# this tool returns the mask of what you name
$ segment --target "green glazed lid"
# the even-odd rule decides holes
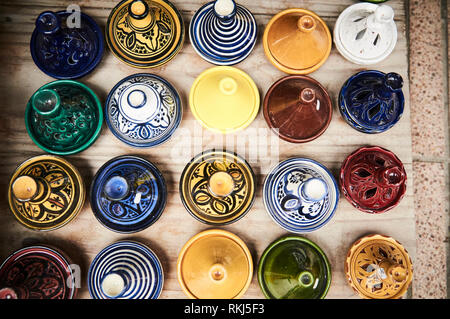
[[[94,92],[87,86],[79,82],[71,80],[60,80],[48,83],[37,90],[28,101],[25,113],[25,123],[28,133],[35,144],[43,150],[49,153],[59,155],[68,155],[77,153],[82,151],[89,147],[97,138],[101,130],[103,119],[102,107],[100,101]]]
[[[266,248],[259,262],[258,271],[258,281],[262,291],[266,298],[273,299],[323,299],[327,295],[331,282],[331,269],[330,264],[325,254],[321,248],[311,241],[303,237],[297,236],[286,236],[275,241]]]

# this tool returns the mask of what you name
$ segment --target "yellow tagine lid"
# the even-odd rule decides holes
[[[245,243],[237,236],[230,232],[218,229],[211,229],[200,233],[191,238],[184,246],[179,255],[177,263],[177,268],[178,280],[184,292],[188,297],[196,299],[227,299],[240,298],[246,291],[251,283],[253,272],[253,266],[252,257]]]
[[[184,24],[181,16],[179,12],[173,4],[166,0],[123,0],[112,10],[109,16],[106,27],[106,41],[113,54],[126,63],[134,67],[145,68],[157,67],[170,61],[181,49],[184,39]]]
[[[258,113],[260,105],[260,98],[257,86],[248,74],[236,68],[227,66],[219,66],[208,69],[200,74],[194,82],[190,91],[189,101],[191,110],[197,120],[206,128],[219,133],[231,133],[242,129],[248,126],[254,120]]]
[[[318,15],[311,11],[303,9],[294,8],[285,10],[277,14],[270,20],[265,29],[263,37],[263,43],[265,54],[273,65],[282,71],[291,74],[308,74],[318,69],[327,59],[331,51],[332,41],[331,34],[326,24]]]
[[[348,253],[345,264],[345,270],[347,278],[352,288],[362,297],[368,299],[399,299],[405,294],[412,280],[413,274],[413,268],[412,263],[407,251],[399,242],[392,238],[381,235],[370,235],[360,239],[353,244]]]
[[[67,161],[59,157],[50,155],[42,155],[31,158],[24,162],[16,169],[11,178],[8,189],[8,199],[10,208],[16,219],[23,225],[31,229],[47,231],[59,228],[70,222],[76,216],[83,206],[85,198],[85,190],[83,181],[81,176],[77,169]]]

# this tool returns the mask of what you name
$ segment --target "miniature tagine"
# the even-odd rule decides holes
[[[398,205],[406,192],[406,185],[407,177],[406,172],[402,163],[395,154],[385,149],[376,147],[363,147],[357,150],[348,156],[341,166],[340,177],[341,190],[349,202],[355,207],[364,212],[371,213],[382,213],[387,211]]]
[[[96,218],[106,227],[111,230],[122,233],[131,233],[140,231],[148,227],[157,221],[161,215],[165,207],[167,199],[167,192],[164,178],[160,171],[150,162],[142,158],[134,156],[120,156],[110,160],[101,167],[97,172],[91,185],[90,196],[91,207]]]
[[[255,197],[255,176],[250,166],[243,158],[236,154],[230,152],[214,150],[209,150],[203,152],[192,159],[186,166],[182,173],[180,181],[180,193],[181,199],[185,207],[192,216],[201,222],[212,225],[223,225],[235,222],[241,218],[248,212],[252,205]]]
[[[31,229],[44,231],[57,229],[65,225],[75,218],[83,206],[85,198],[85,190],[83,181],[81,176],[77,169],[65,159],[49,155],[41,155],[29,159],[22,163],[14,172],[10,180],[8,188],[8,199],[10,209],[20,224]]]
[[[297,236],[286,236],[275,241],[265,249],[259,262],[258,271],[258,281],[262,291],[266,298],[275,299],[322,299],[326,296],[331,284],[331,266],[325,254],[320,247],[311,241],[305,238]]]
[[[43,150],[50,153],[58,155],[71,155],[82,151],[92,145],[99,135],[101,130],[103,119],[102,107],[98,98],[92,90],[80,82],[69,80],[59,80],[44,85],[35,92],[28,102],[25,112],[25,123],[28,133],[35,144]]]
[[[192,19],[189,30],[190,40],[195,50],[202,58],[211,63],[218,65],[231,65],[236,64],[244,60],[251,52],[255,45],[257,37],[257,26],[255,18],[249,10],[238,4],[233,0],[216,0],[203,5],[196,13]]]
[[[0,267],[0,299],[74,299],[76,295],[77,289],[75,283],[75,277],[71,267],[71,261],[56,249],[43,246],[29,246],[21,249],[11,254],[3,263]]]
[[[264,116],[267,123],[280,138],[289,142],[296,143],[300,143],[312,141],[321,135],[327,128],[331,120],[333,111],[331,100],[325,88],[318,82],[310,77],[299,75],[292,75],[280,79],[271,86],[266,94],[264,101]]]
[[[413,274],[413,265],[406,249],[397,241],[393,238],[381,235],[369,235],[360,239],[353,244],[348,253],[345,263],[345,270],[348,281],[351,287],[362,297],[368,299],[399,299],[405,294],[412,280]]]
[[[163,143],[169,139],[177,128],[182,118],[182,107],[179,95],[175,88],[168,81],[156,75],[144,73],[129,76],[123,79],[113,87],[107,98],[105,110],[105,119],[110,129],[116,137],[126,144],[136,147],[152,147]]]
[[[164,275],[161,263],[154,252],[144,245],[133,241],[119,241],[104,248],[94,259],[89,268],[88,275],[88,287],[90,295],[94,299],[157,299],[161,294],[164,282]]]
[[[206,128],[215,132],[222,133],[229,133],[238,131],[243,129],[250,125],[257,115],[260,107],[260,98],[258,88],[252,79],[244,72],[236,68],[227,66],[218,66],[206,70],[200,74],[194,82],[191,88],[189,98],[190,109],[197,120]]]
[[[177,273],[179,283],[183,291],[189,298],[198,299],[238,299],[245,293],[251,283],[253,272],[253,266],[252,257],[249,250],[244,242],[236,235],[227,231],[216,229],[211,229],[200,233],[191,238],[184,246],[179,255],[177,262]]]
[[[298,233],[304,233],[314,231],[328,223],[333,216],[339,200],[339,193],[336,181],[330,171],[318,162],[309,159],[301,158],[291,158],[280,163],[268,174],[264,182],[263,191],[263,201],[266,209],[272,219],[281,227],[291,232]]]
[[[394,126],[400,119],[403,113],[405,100],[402,90],[403,84],[403,79],[398,73],[384,73],[379,71],[371,70],[357,73],[349,78],[342,87],[339,94],[339,109],[342,116],[347,123],[355,129],[361,132],[371,134],[384,132]]]
[[[145,68],[158,67],[168,62],[174,58],[182,48],[184,40],[184,24],[181,15],[174,5],[167,0],[123,0],[112,10],[108,18],[106,28],[106,40],[109,47],[115,56],[124,62],[134,67]]]
[[[343,57],[352,62],[357,64],[366,65],[374,64],[380,62],[390,55],[394,49],[397,41],[397,28],[394,19],[394,11],[390,6],[384,5],[379,5],[365,2],[352,5],[347,8],[341,13],[336,22],[334,30],[334,40],[336,47]]]
[[[270,20],[265,29],[263,37],[263,44],[265,53],[270,62],[281,71],[291,74],[308,74],[315,71],[323,65],[329,56],[331,51],[332,41],[330,32],[324,21],[312,11],[297,9],[287,9],[277,14]]]
[[[52,77],[59,79],[72,79],[84,76],[91,72],[98,64],[101,60],[103,53],[104,46],[103,41],[103,35],[97,23],[89,16],[81,12],[73,12],[61,11],[57,12],[45,11],[38,16],[35,23],[36,27],[31,37],[30,48],[31,55],[35,63],[41,71]],[[79,20],[70,18],[72,14],[79,14]]]

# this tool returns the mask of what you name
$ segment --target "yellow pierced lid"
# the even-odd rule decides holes
[[[188,297],[196,299],[229,299],[240,298],[246,291],[251,283],[253,272],[253,264],[251,254],[244,242],[237,236],[230,232],[218,229],[211,229],[200,233],[191,238],[183,247],[178,257],[177,266],[178,280],[184,292]]]
[[[254,120],[258,113],[260,105],[260,98],[257,86],[248,74],[236,68],[227,66],[219,66],[208,69],[200,74],[194,82],[190,91],[189,101],[191,110],[198,121],[206,128],[219,133],[231,133],[242,129],[248,126]]]

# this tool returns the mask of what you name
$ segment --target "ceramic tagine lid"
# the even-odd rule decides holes
[[[394,11],[390,6],[384,5],[379,5],[365,2],[352,5],[347,8],[341,13],[336,22],[334,30],[334,41],[337,49],[346,59],[354,63],[364,65],[368,65],[377,63],[385,59],[394,50],[397,40],[397,28],[394,19]]]
[[[336,181],[330,171],[325,167],[314,160],[302,158],[291,158],[280,163],[272,169],[265,179],[263,189],[263,201],[266,209],[272,219],[280,226],[288,231],[296,233],[304,233],[313,231],[325,225],[333,216],[339,200],[339,193]]]
[[[167,199],[167,192],[164,178],[160,171],[150,162],[142,158],[134,156],[120,156],[110,160],[101,167],[97,172],[92,183],[90,194],[91,207],[96,217],[104,226],[113,231],[124,233],[131,233],[141,231],[156,222],[162,213],[165,207]]]
[[[75,218],[83,206],[85,198],[85,190],[83,181],[81,175],[75,167],[64,159],[55,156],[47,155],[41,155],[29,159],[22,163],[14,172],[10,180],[8,188],[8,199],[10,209],[19,223],[31,229],[44,231],[57,229],[65,225]]]
[[[105,114],[106,121],[113,134],[123,142],[134,147],[149,147],[156,146],[168,140],[172,135],[180,123],[182,116],[182,106],[178,93],[172,85],[164,79],[156,75],[143,73],[129,76],[121,80],[110,92],[106,101]]]
[[[206,128],[215,132],[222,133],[229,133],[241,130],[247,127],[254,120],[258,113],[260,105],[260,100],[258,88],[252,79],[244,72],[236,68],[227,66],[218,66],[206,70],[200,74],[194,82],[191,88],[189,98],[190,108],[196,119]]]
[[[106,40],[109,47],[115,56],[124,62],[135,67],[145,68],[158,67],[168,62],[175,57],[182,47],[184,39],[184,24],[180,13],[172,3],[166,0],[123,0],[112,10],[107,21],[106,30]]]
[[[90,295],[94,299],[158,299],[163,288],[164,280],[164,275],[161,263],[155,253],[143,244],[132,241],[119,241],[104,248],[95,258],[89,267],[88,276],[88,287]]]
[[[313,12],[308,10],[295,8],[285,10],[277,14],[269,21],[264,32],[263,39],[263,43],[265,54],[273,65],[282,71],[291,74],[308,74],[316,70],[325,63],[331,51],[331,47],[332,43],[330,31],[324,21],[317,15]]]
[[[58,155],[71,155],[82,151],[92,145],[99,135],[101,130],[103,119],[102,107],[99,99],[92,90],[80,82],[69,80],[59,80],[47,84],[38,89],[32,96],[28,102],[25,112],[25,123],[28,133],[35,144],[46,152]]]
[[[103,53],[104,46],[103,41],[103,35],[97,23],[89,16],[81,12],[73,12],[61,11],[57,12],[45,11],[38,16],[35,23],[36,27],[33,32],[30,44],[30,52],[35,63],[43,72],[52,77],[59,79],[69,79],[78,78],[86,75],[92,71],[98,64],[101,60]],[[72,18],[72,15],[77,15],[80,19]]]
[[[264,100],[264,116],[266,121],[269,126],[280,138],[289,142],[296,143],[308,142],[317,138],[326,130],[331,120],[333,111],[331,100],[325,88],[318,82],[310,77],[299,75],[291,75],[283,78],[274,83],[269,89]]]
[[[231,65],[236,64],[244,60],[251,52],[255,45],[257,37],[257,26],[255,18],[249,10],[238,4],[233,0],[216,0],[203,5],[195,14],[190,24],[189,32],[190,40],[195,50],[202,58],[211,63],[218,65]]]
[[[255,196],[255,176],[249,164],[240,156],[231,152],[215,150],[209,150],[201,153],[195,157],[187,164],[182,173],[180,181],[180,193],[181,199],[185,207],[192,216],[201,222],[212,225],[223,225],[232,223],[243,217],[249,210],[253,204]]]
[[[413,265],[406,249],[397,241],[393,238],[377,234],[364,237],[355,242],[349,250],[345,263],[345,272],[350,285],[361,297],[368,299],[399,299],[405,294],[412,280],[413,274]]]
[[[56,249],[42,246],[31,246],[19,250],[11,254],[3,263],[0,267],[0,299],[71,299],[75,298],[77,290],[75,283],[75,277],[70,265],[71,261]]]
[[[398,205],[406,192],[406,185],[407,177],[406,172],[402,163],[394,153],[380,147],[363,147],[350,154],[342,164],[340,174],[340,181],[342,192],[349,202],[355,207],[364,212],[371,213],[382,213],[387,211]]]
[[[331,266],[325,254],[320,247],[311,241],[305,238],[297,236],[286,236],[275,241],[265,249],[259,262],[258,271],[258,281],[262,291],[266,298],[275,299],[323,299],[327,295],[331,282]]]
[[[402,77],[396,73],[384,73],[379,71],[371,70],[369,71],[362,71],[350,77],[341,88],[339,96],[339,109],[342,116],[347,123],[355,129],[361,132],[370,134],[383,132],[389,129],[397,123],[401,117],[404,109],[404,96],[402,91],[403,81]]]
[[[178,257],[177,264],[177,273],[179,283],[183,291],[189,298],[198,299],[238,299],[245,293],[251,283],[253,272],[253,266],[252,257],[249,250],[244,242],[236,235],[227,231],[216,229],[212,229],[201,232],[190,239],[183,247]]]

